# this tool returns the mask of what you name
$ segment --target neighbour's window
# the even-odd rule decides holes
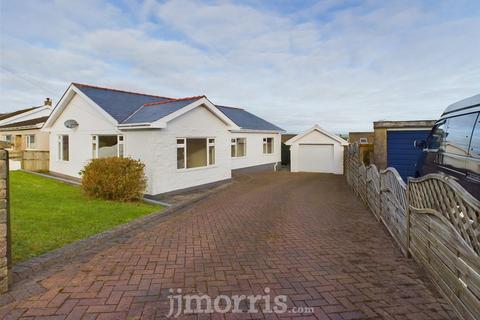
[[[449,118],[447,121],[447,127],[446,131],[447,133],[443,142],[443,150],[448,153],[456,154],[461,155],[467,155],[471,137],[472,131],[476,121],[477,117],[477,113],[473,113],[460,116]]]
[[[67,161],[69,161],[69,136],[67,135],[59,135],[58,138],[58,160]]]
[[[35,135],[26,135],[26,149],[35,149]]]
[[[274,150],[273,141],[275,140],[271,137],[267,138],[263,138],[263,153],[266,154],[272,154]]]
[[[215,138],[177,138],[177,169],[188,169],[193,168],[210,166],[215,164]]]
[[[480,157],[480,114],[479,112],[475,127],[472,137],[470,145],[470,155],[478,157]]]
[[[245,157],[246,155],[246,138],[235,138],[231,139],[231,157]]]
[[[4,139],[2,140],[8,143],[12,143],[12,135],[5,135],[2,137]]]
[[[121,135],[93,135],[92,138],[92,158],[118,157],[124,157],[124,137]]]
[[[359,141],[360,144],[367,144],[368,142],[367,138],[360,138]]]

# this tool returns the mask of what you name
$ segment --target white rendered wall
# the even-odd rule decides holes
[[[53,125],[50,132],[50,171],[76,177],[80,177],[79,173],[92,157],[92,135],[99,134],[123,134],[116,129],[115,125],[110,122],[94,107],[85,102],[80,96],[75,95],[65,109],[60,115]],[[58,160],[58,135],[69,134],[69,161]],[[64,122],[71,119],[76,120],[79,125],[77,128],[69,129],[64,126]]]
[[[233,170],[243,168],[272,163],[279,162],[281,161],[281,134],[277,133],[260,133],[236,132],[231,134],[231,138],[246,138],[246,157],[239,157],[231,158],[231,166]],[[271,154],[263,154],[263,138],[270,138],[268,137],[274,138],[274,152]],[[230,144],[229,146],[229,157],[230,155]]]
[[[198,107],[169,122],[166,129],[151,131],[146,134],[132,131],[128,133],[127,148],[127,154],[135,158],[139,158],[146,164],[149,181],[147,194],[158,194],[197,186],[231,178],[230,155],[230,135],[226,125],[205,107]],[[216,158],[215,165],[206,167],[187,169],[177,169],[177,138],[215,138],[215,148]]]

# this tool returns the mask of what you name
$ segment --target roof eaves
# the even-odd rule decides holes
[[[285,130],[281,128],[275,129],[252,129],[240,127],[237,129],[231,130],[231,132],[248,132],[271,133],[283,133],[287,132]]]

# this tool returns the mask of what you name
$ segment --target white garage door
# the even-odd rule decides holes
[[[333,145],[319,144],[299,144],[299,171],[304,172],[333,172],[334,152]]]

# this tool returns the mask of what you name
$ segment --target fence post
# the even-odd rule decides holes
[[[365,167],[364,175],[365,173],[364,180],[364,187],[365,201],[368,207],[368,190],[367,173],[367,168]],[[365,166],[365,164],[363,164],[363,162],[361,163]]]
[[[406,194],[406,222],[406,252],[407,258],[411,258],[410,249],[410,243],[411,239],[410,231],[411,223],[410,219],[411,219],[410,209],[411,195],[410,188],[410,184],[408,180],[407,179]]]
[[[0,150],[0,294],[4,293],[8,291],[9,283],[11,279],[10,274],[12,260],[11,259],[11,244],[10,221],[9,189],[9,158],[8,151],[4,150]]]
[[[383,217],[384,216],[383,211],[383,202],[382,197],[383,199],[383,194],[382,187],[383,189],[382,180],[382,174],[380,170],[379,171],[379,195],[378,193],[379,199],[379,215],[380,221],[384,223],[385,224]]]

